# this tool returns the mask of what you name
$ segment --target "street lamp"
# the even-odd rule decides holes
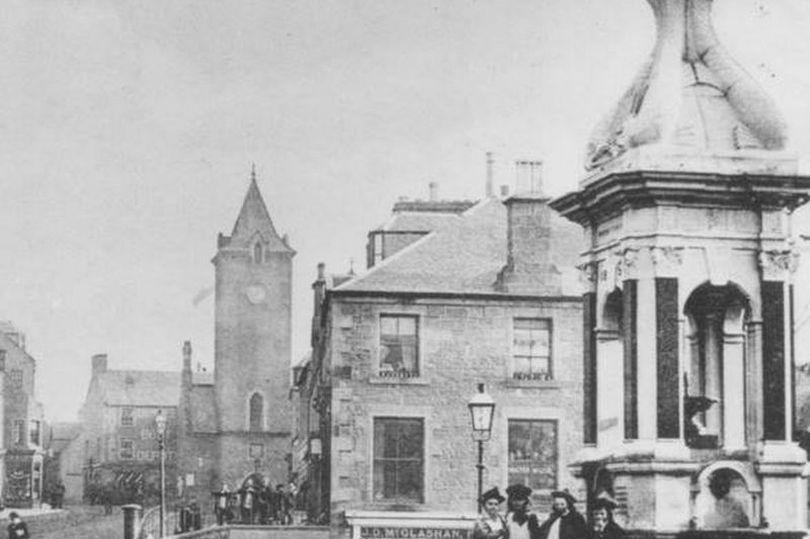
[[[160,504],[159,513],[160,535],[161,538],[165,536],[165,449],[165,442],[166,426],[167,420],[160,409],[158,411],[155,420],[156,431],[159,451],[160,455]]]
[[[491,396],[484,391],[484,383],[478,383],[478,391],[467,404],[471,414],[473,434],[473,439],[478,442],[478,461],[476,466],[478,473],[478,510],[481,511],[481,503],[483,472],[484,467],[483,460],[483,442],[490,440],[495,403]]]

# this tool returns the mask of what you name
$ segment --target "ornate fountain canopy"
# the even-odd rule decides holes
[[[785,148],[787,128],[773,101],[758,84],[728,53],[718,40],[711,22],[711,0],[647,0],[654,13],[657,29],[657,38],[650,57],[611,113],[597,126],[588,144],[585,167],[596,177],[612,171],[629,170],[678,170],[730,174],[751,173],[792,174],[796,172],[796,159],[779,151]]]

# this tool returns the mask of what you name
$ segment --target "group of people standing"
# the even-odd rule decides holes
[[[278,484],[273,488],[269,479],[265,478],[262,484],[256,486],[250,477],[245,482],[243,488],[232,492],[225,483],[218,492],[211,493],[215,499],[215,512],[218,525],[237,521],[243,524],[292,524],[292,512],[296,490],[294,483],[288,485]]]
[[[521,484],[507,486],[507,511],[504,517],[500,511],[500,506],[505,500],[496,486],[482,495],[481,500],[482,511],[475,525],[473,539],[616,539],[625,535],[623,530],[613,521],[612,512],[616,505],[614,501],[607,497],[598,497],[592,505],[589,522],[577,511],[574,497],[567,491],[555,491],[551,493],[552,503],[552,511],[549,517],[541,522],[537,515],[529,511],[531,488]]]

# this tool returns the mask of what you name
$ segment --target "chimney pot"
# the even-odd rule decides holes
[[[438,183],[434,181],[429,183],[429,201],[434,202],[438,200]]]
[[[321,262],[317,264],[317,278],[320,282],[321,281],[325,279],[325,263]]]
[[[94,354],[91,359],[92,371],[92,375],[100,374],[107,371],[107,366],[108,358],[107,354]]]

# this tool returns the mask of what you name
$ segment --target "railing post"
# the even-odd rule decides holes
[[[142,506],[135,504],[130,504],[122,506],[124,530],[124,539],[136,539],[136,532],[142,516]]]

